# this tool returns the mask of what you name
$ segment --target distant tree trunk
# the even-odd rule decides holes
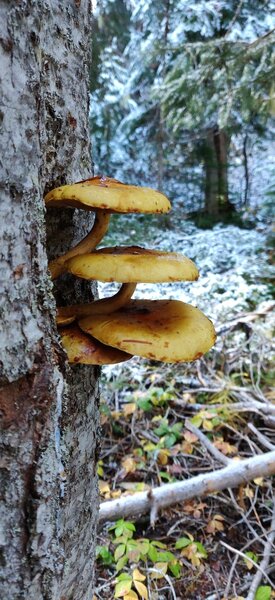
[[[0,223],[1,245],[1,275],[0,279],[1,305],[0,372],[2,515],[0,597],[4,600],[92,600],[93,570],[97,498],[95,464],[98,422],[96,373],[92,368],[80,366],[69,368],[59,341],[54,318],[55,304],[47,268],[44,192],[59,184],[87,177],[91,172],[88,120],[88,60],[90,52],[91,16],[90,0],[12,0],[1,3],[0,40],[1,60],[1,100],[0,111],[2,139],[0,184],[1,188]],[[47,216],[50,254],[55,255],[76,241],[89,227],[89,219],[78,211],[52,211]],[[90,286],[65,276],[57,285],[57,295],[63,302],[87,300],[92,297]]]
[[[248,155],[247,149],[248,143],[248,136],[246,133],[244,138],[243,145],[243,156],[244,168],[245,182],[244,197],[243,204],[246,206],[250,205],[249,204],[250,182],[249,174]]]
[[[205,212],[210,215],[217,217],[222,214],[229,212],[234,208],[229,201],[228,192],[228,151],[229,141],[226,133],[216,127],[209,131],[203,146],[203,152],[205,171]]]

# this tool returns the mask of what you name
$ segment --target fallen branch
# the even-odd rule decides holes
[[[99,522],[114,521],[122,517],[137,516],[149,512],[153,512],[155,517],[159,509],[184,501],[188,500],[196,496],[200,496],[209,494],[229,488],[237,487],[250,481],[260,476],[263,477],[271,475],[275,473],[275,451],[273,451],[240,461],[234,461],[225,467],[208,474],[204,473],[184,481],[168,484],[152,489],[147,492],[139,492],[131,496],[127,496],[117,499],[100,503],[99,518]]]
[[[229,403],[220,403],[202,404],[186,402],[183,400],[173,399],[173,404],[189,410],[194,412],[202,410],[226,410],[234,412],[255,412],[259,414],[268,415],[275,415],[275,405],[271,403],[266,403],[254,400],[245,400],[241,402]],[[190,389],[184,391],[187,392],[198,393],[207,391],[207,392],[212,394],[224,391],[226,390],[226,387],[215,390],[216,389],[205,389],[201,388],[195,391]],[[235,395],[234,390],[232,387],[232,395]]]

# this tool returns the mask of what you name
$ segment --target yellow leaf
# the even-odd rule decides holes
[[[223,440],[223,438],[221,438],[219,439],[214,441],[213,445],[226,455],[231,454],[236,454],[238,451],[237,447]]]
[[[203,426],[205,430],[209,431],[213,430],[213,424],[211,420],[204,420],[203,422]]]
[[[156,570],[151,573],[151,578],[154,579],[161,579],[166,574],[168,565],[166,561],[165,563],[157,563],[153,566]]]
[[[144,581],[146,579],[146,575],[145,577],[137,568],[135,570],[134,568],[133,574],[132,572],[133,578],[134,580],[139,581]]]
[[[113,499],[118,498],[121,496],[121,490],[114,490],[110,493],[110,497],[115,498]]]
[[[98,484],[99,488],[100,494],[110,494],[110,487],[108,483],[102,480],[99,480]]]
[[[185,454],[192,454],[194,449],[192,444],[190,444],[190,443],[186,441],[181,444],[181,451]]]
[[[120,581],[116,584],[115,589],[115,596],[113,597],[117,598],[124,597],[130,591],[132,583],[131,578],[130,580],[126,580]]]
[[[192,396],[189,392],[184,392],[182,396],[183,400],[187,403],[187,402],[191,403],[193,402],[194,404],[194,400]]]
[[[138,600],[138,597],[135,591],[131,589],[128,594],[127,593],[124,597],[124,600]]]
[[[125,403],[123,407],[123,414],[126,416],[128,416],[132,414],[136,411],[137,407],[138,406],[134,403]]]
[[[256,478],[253,480],[256,485],[262,486],[264,482],[264,478],[263,477],[260,477]]]
[[[103,477],[104,475],[104,470],[102,466],[100,465],[98,465],[97,469],[97,473],[99,477]]]
[[[121,416],[122,413],[119,411],[113,411],[112,410],[111,415],[114,420],[118,420]]]
[[[134,582],[133,582],[136,589],[141,597],[142,598],[146,600],[148,600],[148,594],[147,589],[144,584],[139,581],[134,580]]]
[[[121,464],[123,468],[124,470],[125,468],[126,473],[131,473],[135,472],[137,465],[135,461],[132,457],[127,457],[129,458],[124,459]]]
[[[198,439],[197,435],[196,435],[190,431],[186,431],[183,436],[186,441],[192,444],[193,443],[197,441],[198,441]]]
[[[166,449],[162,449],[158,451],[157,462],[162,465],[166,465],[168,462],[168,455],[169,457],[171,453]]]
[[[224,519],[221,515],[217,514],[209,521],[209,522],[206,528],[206,531],[209,533],[215,533],[215,531],[223,531],[224,529],[224,527],[222,521],[224,521]]]
[[[252,488],[251,488],[247,485],[244,489],[244,493],[247,498],[253,499],[254,497],[254,492]]]

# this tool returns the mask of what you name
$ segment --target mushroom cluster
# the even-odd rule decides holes
[[[46,207],[65,207],[78,208],[95,212],[95,220],[91,231],[80,243],[63,255],[51,261],[49,266],[53,280],[66,271],[84,279],[121,283],[121,289],[113,296],[88,303],[57,308],[57,325],[70,363],[95,364],[99,365],[118,363],[129,359],[134,355],[167,362],[193,361],[209,350],[215,341],[215,332],[212,322],[198,309],[183,302],[172,300],[132,300],[136,285],[141,282],[147,283],[181,281],[195,281],[199,275],[197,268],[190,259],[175,252],[168,253],[134,246],[121,246],[96,249],[108,229],[110,213],[167,213],[171,208],[169,200],[161,193],[149,188],[126,185],[114,179],[103,177],[96,177],[57,188],[49,192],[45,198]]]

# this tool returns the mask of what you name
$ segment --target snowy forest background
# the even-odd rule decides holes
[[[95,10],[90,119],[95,173],[117,178],[123,182],[158,188],[171,199],[172,211],[168,216],[114,215],[104,245],[136,245],[183,253],[195,262],[200,272],[200,279],[194,283],[138,284],[135,298],[173,298],[198,306],[214,323],[218,336],[214,348],[198,362],[172,365],[135,357],[124,363],[102,369],[102,449],[98,472],[101,497],[103,501],[189,478],[201,472],[208,473],[220,465],[209,451],[209,441],[225,455],[246,458],[260,453],[259,440],[260,431],[265,437],[264,449],[274,442],[274,417],[265,417],[265,412],[274,410],[272,384],[272,333],[274,325],[272,246],[272,212],[275,194],[274,114],[275,110],[274,55],[274,6],[272,1],[236,0],[102,0]],[[255,574],[234,552],[252,550],[254,559],[260,563],[263,554],[261,536],[270,523],[272,506],[275,520],[275,506],[271,481],[253,483],[242,491],[212,495],[202,504],[200,498],[162,512],[156,528],[152,529],[149,522],[130,524],[119,521],[117,527],[131,536],[132,551],[124,549],[119,559],[114,526],[99,530],[96,598],[110,599],[115,575],[115,597],[162,599],[178,598],[192,600],[245,598],[271,600],[272,588],[267,580],[260,586]],[[137,552],[134,561],[142,571],[146,590],[142,596],[133,569],[133,545],[161,543],[158,558]],[[171,579],[152,579],[149,569],[160,566]],[[116,284],[98,284],[101,297],[113,293]],[[268,572],[275,574],[275,556],[273,548]],[[180,557],[177,544],[182,540],[187,544]],[[126,579],[130,595],[120,590]],[[191,438],[188,428],[189,418],[193,426]],[[225,539],[229,546],[226,553],[222,545]]]
[[[127,182],[155,187],[165,192],[174,203],[179,203],[186,212],[204,212],[217,219],[236,208],[240,210],[267,208],[272,190],[272,176],[275,171],[275,157],[271,147],[272,125],[275,109],[273,69],[274,65],[274,16],[272,2],[244,0],[216,1],[158,0],[102,0],[96,11],[93,54],[91,124],[93,135],[93,150],[96,172],[107,173]]]

